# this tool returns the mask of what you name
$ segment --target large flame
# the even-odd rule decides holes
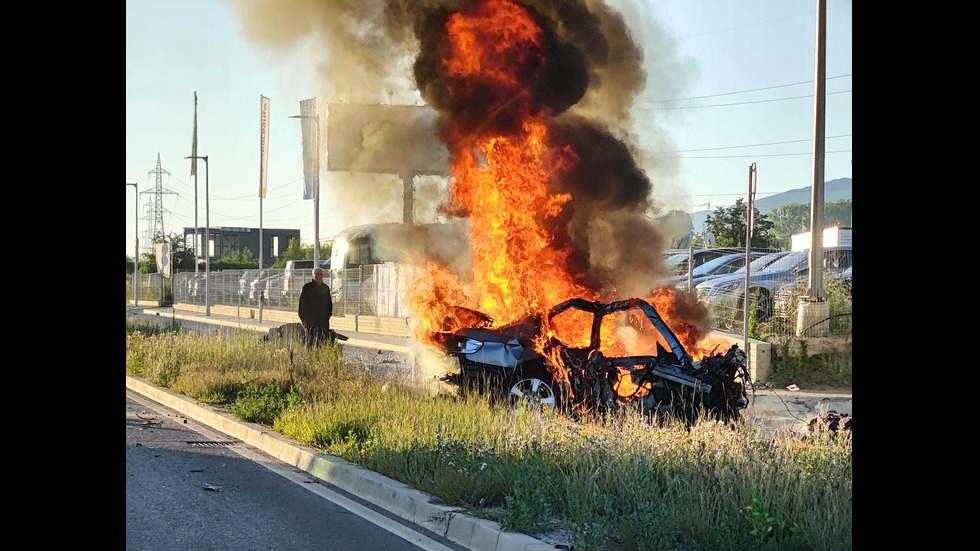
[[[472,103],[486,114],[488,125],[475,130],[463,120],[473,116],[471,112],[460,113],[449,133],[453,182],[448,210],[453,214],[469,216],[473,251],[473,282],[467,294],[444,266],[429,264],[429,275],[410,300],[416,316],[425,321],[425,330],[431,330],[453,317],[452,307],[440,299],[456,300],[456,305],[480,311],[501,325],[542,313],[555,304],[573,297],[595,299],[599,295],[585,286],[568,268],[572,248],[555,219],[572,196],[552,193],[549,184],[555,174],[574,169],[578,156],[568,147],[552,147],[548,141],[548,121],[543,115],[531,113],[530,96],[524,84],[545,61],[540,55],[541,30],[527,9],[510,0],[487,0],[476,5],[472,12],[451,14],[445,25],[449,53],[441,65],[457,97],[472,95]],[[519,126],[504,131],[489,122],[505,110],[509,120],[520,120]]]
[[[579,157],[573,149],[550,135],[548,110],[534,102],[530,91],[547,62],[544,32],[529,9],[512,0],[482,0],[467,11],[453,13],[445,20],[440,76],[453,106],[447,143],[452,159],[452,187],[447,212],[470,219],[470,238],[473,249],[473,282],[462,282],[444,265],[429,263],[410,294],[410,305],[419,323],[414,336],[423,343],[439,344],[439,334],[477,323],[499,326],[530,317],[540,320],[549,308],[573,297],[599,301],[600,292],[585,285],[583,274],[571,269],[574,250],[562,214],[572,197],[568,193],[553,193],[552,179],[576,168]],[[569,346],[582,347],[589,344],[590,316],[572,312],[544,325],[535,347],[559,366],[561,360],[544,344],[558,333]],[[652,292],[649,300],[670,323],[676,297],[673,292]],[[681,324],[678,336],[691,354],[702,355],[695,342],[705,336]],[[603,348],[608,350],[623,346],[613,322],[602,325]],[[628,379],[618,384],[627,393]]]

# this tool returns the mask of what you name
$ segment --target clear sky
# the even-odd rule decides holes
[[[139,196],[127,185],[125,203],[126,255],[134,254],[137,209],[140,237],[154,221],[147,220],[159,174],[165,233],[180,233],[187,227],[199,226],[300,229],[303,244],[313,243],[313,200],[303,200],[303,171],[300,121],[288,117],[299,114],[301,100],[316,97],[319,108],[332,101],[410,104],[421,98],[412,88],[410,52],[377,57],[343,42],[349,36],[370,40],[378,30],[363,25],[336,33],[345,16],[343,6],[357,6],[361,16],[384,1],[310,0],[126,0],[126,183],[138,183]],[[814,92],[817,0],[608,0],[607,5],[622,13],[642,51],[647,85],[633,101],[630,132],[639,148],[638,161],[654,184],[654,198],[666,208],[694,212],[727,206],[747,197],[749,166],[756,163],[758,198],[813,184]],[[824,181],[852,176],[852,1],[826,0],[826,92]],[[374,176],[359,182],[360,194],[332,194],[345,176],[321,173],[320,240],[350,224],[401,220],[400,183],[389,176]],[[266,198],[259,200],[260,150],[260,95],[270,99],[270,132]],[[198,155],[209,156],[208,166],[200,160],[196,182],[189,172],[196,91]],[[330,7],[332,17],[318,19],[305,12],[312,3]],[[374,81],[367,67],[387,74],[383,81]]]

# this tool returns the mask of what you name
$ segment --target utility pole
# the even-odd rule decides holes
[[[263,234],[263,202],[266,195],[266,185],[267,177],[268,155],[270,99],[260,94],[260,154],[259,217],[260,222],[259,227],[259,269],[264,269],[264,256],[263,254],[265,246]]]
[[[198,103],[196,91],[194,93],[194,120],[191,159],[191,173],[194,177],[194,210],[194,240],[195,262],[194,270],[197,274],[199,270],[199,229],[198,214],[199,210],[198,205],[198,185],[196,164],[197,158],[197,105]]]
[[[826,336],[829,332],[829,306],[823,293],[823,243],[825,124],[825,76],[826,54],[826,0],[817,0],[817,9],[815,91],[815,115],[813,157],[813,176],[811,196],[811,216],[808,285],[808,294],[799,300],[796,336]]]
[[[746,369],[751,373],[750,367],[751,357],[748,340],[749,329],[750,287],[751,240],[754,229],[754,199],[756,191],[757,176],[756,163],[753,162],[749,167],[749,179],[748,200],[746,208],[746,235],[745,268],[743,303],[743,346],[746,356]]]
[[[139,262],[139,249],[138,216],[139,212],[138,205],[138,183],[126,183],[127,186],[134,186],[134,209],[135,251],[134,262],[133,285],[133,293],[134,305],[138,307],[138,284]]]
[[[205,218],[206,222],[205,231],[205,238],[204,242],[206,263],[205,266],[205,315],[210,317],[210,296],[209,292],[210,276],[210,241],[209,208],[209,167],[208,156],[194,156],[195,159],[200,159],[205,162],[206,170],[205,199]]]

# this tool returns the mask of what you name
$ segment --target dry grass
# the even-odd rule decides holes
[[[601,550],[788,549],[851,550],[851,434],[812,433],[805,440],[793,434],[766,435],[751,427],[702,422],[690,427],[672,423],[653,425],[630,413],[580,424],[556,415],[513,414],[477,394],[464,393],[456,398],[433,398],[376,381],[344,363],[338,348],[312,352],[244,336],[232,339],[197,336],[183,332],[151,334],[127,328],[127,371],[202,401],[228,404],[245,414],[270,415],[268,425],[290,439],[359,464],[513,529],[555,541],[556,533],[575,548]]]

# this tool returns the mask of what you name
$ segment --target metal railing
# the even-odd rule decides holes
[[[401,264],[364,265],[357,268],[330,271],[324,280],[331,286],[334,293],[334,315],[368,315],[403,318],[409,315],[403,296],[407,286],[404,274],[407,270]],[[296,310],[303,285],[312,280],[312,269],[294,270],[287,274],[284,269],[246,270],[224,270],[211,272],[207,290],[211,305],[249,306],[285,310]],[[139,274],[139,300],[149,303],[176,303],[205,305],[205,274],[201,272],[175,273],[171,279],[162,278],[159,274]],[[129,293],[132,285],[127,282]]]
[[[405,299],[413,273],[412,269],[400,264],[364,265],[347,270],[331,270],[325,279],[334,291],[334,316],[358,315],[405,318],[410,315]],[[280,310],[297,310],[301,286],[312,279],[312,269],[295,270],[290,274],[285,274],[283,269],[267,269],[260,275],[254,270],[222,270],[211,273],[209,282],[210,304],[257,307]],[[749,289],[749,333],[752,338],[787,337],[800,333],[798,314],[800,301],[805,299],[807,284],[805,278],[799,277]],[[159,274],[138,274],[139,302],[150,304],[205,304],[204,272],[175,273],[171,279],[162,278]],[[829,309],[826,321],[832,336],[850,334],[852,329],[850,278],[840,277],[841,267],[850,266],[850,253],[836,264],[828,266],[825,270],[823,290]],[[744,317],[744,285],[734,280],[731,285],[713,290],[710,297],[701,288],[695,290],[705,295],[698,298],[708,309],[711,329],[743,335]],[[132,289],[131,278],[127,278],[127,298]],[[283,280],[292,277],[288,284]]]

